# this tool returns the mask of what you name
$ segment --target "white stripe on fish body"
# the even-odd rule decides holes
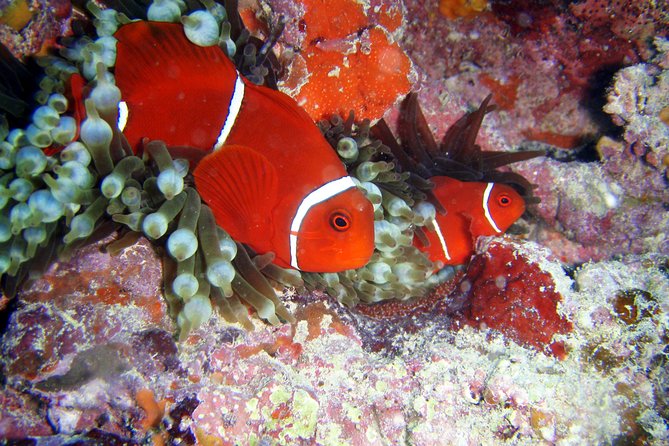
[[[127,103],[124,101],[120,101],[118,105],[118,120],[117,125],[121,133],[125,128],[127,124],[129,116],[129,111]]]
[[[437,235],[444,254],[446,259],[450,261],[451,257],[448,250],[447,244],[444,237],[440,227],[438,223],[435,218],[430,218],[429,222],[432,228]]]
[[[290,263],[292,267],[299,270],[299,265],[297,257],[297,245],[299,232],[304,219],[312,207],[329,199],[349,189],[356,187],[353,180],[349,175],[335,180],[328,182],[306,195],[298,207],[291,223],[289,236],[290,256]]]
[[[244,96],[245,92],[245,85],[239,73],[237,72],[233,93],[228,106],[228,112],[223,126],[215,144],[213,147],[214,151],[220,149],[225,143],[239,114]]]
[[[482,205],[484,212],[485,216],[487,220],[491,226],[498,234],[502,232],[498,227],[495,222],[491,215],[489,208],[489,203],[488,203],[490,196],[492,190],[494,186],[494,183],[488,183],[484,192],[482,201]]]

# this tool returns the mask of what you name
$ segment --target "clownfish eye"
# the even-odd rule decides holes
[[[330,224],[332,227],[334,229],[341,232],[345,231],[349,229],[351,224],[350,217],[348,214],[342,211],[334,211],[330,216]]]
[[[512,202],[511,197],[505,194],[499,195],[497,200],[499,205],[503,207],[509,206],[511,203]]]

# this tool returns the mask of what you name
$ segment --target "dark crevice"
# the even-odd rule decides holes
[[[620,70],[624,68],[624,65],[618,64],[611,64],[600,67],[588,80],[587,87],[580,102],[580,106],[584,108],[589,114],[591,119],[599,128],[599,134],[609,136],[615,139],[622,138],[623,128],[614,124],[610,115],[603,111],[603,108],[608,102],[607,96],[610,88],[613,86],[615,74]]]

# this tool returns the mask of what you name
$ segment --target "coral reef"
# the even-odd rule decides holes
[[[606,16],[608,21],[615,13],[615,28],[629,21],[641,20],[659,36],[666,36],[668,27],[666,13],[654,1],[641,1],[630,7],[623,2],[583,2],[569,6],[561,2],[507,1],[491,2],[491,13],[483,14],[472,20],[447,20],[434,15],[421,1],[405,1],[408,23],[401,44],[416,66],[420,88],[420,99],[430,124],[437,134],[468,105],[478,104],[489,92],[495,93],[495,100],[503,109],[486,127],[497,131],[481,139],[490,139],[490,147],[498,146],[501,138],[512,147],[529,139],[538,140],[563,148],[577,148],[591,140],[606,123],[601,118],[602,99],[597,93],[606,87],[613,73],[624,66],[638,62],[643,57],[649,57],[655,52],[650,38],[631,39],[626,35],[617,36],[607,24],[596,26],[594,18]],[[590,8],[585,3],[598,3],[605,8]],[[579,16],[575,16],[571,9],[579,9]],[[639,10],[647,11],[640,20]],[[578,101],[587,99],[586,105]],[[427,26],[431,32],[423,32]],[[612,9],[606,12],[610,3]]]
[[[560,262],[545,260],[544,250],[525,245],[523,256],[538,256],[564,299],[560,309],[573,323],[573,332],[561,335],[569,353],[562,361],[526,348],[487,328],[451,330],[433,313],[413,318],[417,331],[399,331],[392,339],[394,352],[372,353],[369,343],[383,339],[368,331],[370,320],[315,293],[309,299],[288,295],[282,297],[300,322],[275,328],[255,321],[256,330],[247,331],[214,317],[185,341],[176,344],[171,334],[174,326],[164,302],[147,297],[160,286],[160,262],[145,239],[118,258],[100,250],[105,241],[87,247],[81,259],[55,265],[25,292],[21,306],[13,314],[2,344],[2,365],[6,377],[0,431],[2,438],[35,438],[65,441],[74,438],[114,438],[130,444],[153,440],[180,441],[184,444],[269,442],[273,443],[368,444],[380,441],[443,444],[466,438],[471,442],[496,443],[505,440],[520,444],[554,443],[645,442],[660,444],[669,438],[661,417],[666,415],[665,343],[667,279],[661,257],[645,256],[584,266],[574,274],[574,282],[561,272]],[[54,288],[63,276],[78,282],[68,288]],[[96,277],[96,292],[87,293],[89,277]],[[83,265],[91,275],[76,277]]]
[[[471,20],[446,20],[433,18],[420,2],[406,1],[408,23],[401,43],[414,62],[418,75],[418,95],[429,129],[441,135],[463,110],[473,108],[491,91],[500,108],[484,120],[478,139],[483,150],[507,150],[512,147],[547,150],[547,158],[517,164],[513,169],[538,186],[534,193],[542,202],[529,210],[538,219],[529,226],[533,238],[548,246],[565,262],[576,263],[631,252],[667,252],[665,208],[667,201],[662,149],[646,149],[646,143],[658,148],[657,142],[666,129],[659,117],[664,105],[664,90],[653,94],[651,115],[634,112],[635,91],[651,93],[637,82],[660,81],[664,52],[661,44],[667,36],[667,17],[653,2],[643,2],[629,8],[620,2],[610,5],[616,13],[615,26],[638,19],[637,11],[644,11],[644,27],[655,29],[657,39],[624,39],[610,31],[612,27],[587,21],[594,15],[601,16],[602,9],[582,8],[576,18],[571,8],[557,2],[493,2],[491,12]],[[635,125],[626,125],[624,132],[639,143],[618,142],[622,118],[615,113],[613,121],[602,108],[607,102],[607,88],[611,87],[611,103],[618,103],[612,82],[615,72],[627,64],[649,73],[634,79],[620,75],[621,87],[628,91],[625,113],[637,116]],[[386,114],[386,121],[393,127],[396,110]],[[431,33],[421,33],[427,23]],[[552,41],[559,34],[560,41]]]
[[[293,62],[288,76],[280,86],[298,97],[299,85],[323,88],[307,100],[324,107],[311,109],[325,135],[375,207],[377,249],[369,266],[331,275],[298,275],[272,266],[271,255],[256,255],[215,229],[185,175],[189,167],[155,141],[144,158],[123,156],[123,139],[112,129],[112,141],[86,158],[96,143],[84,130],[74,136],[61,95],[63,75],[79,70],[106,90],[113,61],[106,40],[63,40],[67,63],[45,58],[51,84],[39,84],[41,106],[18,127],[10,115],[0,150],[5,266],[22,275],[28,257],[46,260],[65,237],[67,256],[41,266],[13,300],[2,299],[0,440],[50,444],[397,444],[664,444],[669,442],[667,352],[669,299],[667,223],[667,15],[657,2],[490,2],[488,10],[462,21],[441,16],[436,2],[372,0],[363,4],[341,0],[323,14],[323,3],[268,1],[244,4],[241,16],[264,41],[240,32],[237,16],[223,19],[216,3],[203,2],[223,26],[221,44],[247,78],[272,85],[283,64]],[[488,113],[488,103],[471,113],[491,91],[499,109],[476,123],[478,155],[494,152],[513,160],[516,148],[545,150],[547,157],[490,170],[465,169],[462,175],[499,175],[523,189],[519,174],[538,186],[530,192],[539,199],[508,237],[481,239],[471,264],[439,271],[410,244],[414,233],[426,220],[416,205],[431,189],[403,167],[388,141],[348,115],[383,119],[393,141],[447,134],[447,128]],[[401,67],[374,98],[373,48],[388,53]],[[409,133],[400,106],[387,110],[410,84],[425,113]],[[209,264],[201,246],[210,247],[234,277],[226,284],[198,275]],[[98,130],[113,123],[94,97],[82,112]],[[180,2],[157,2],[150,15],[176,21],[183,13]],[[123,17],[92,7],[99,31]],[[46,233],[24,225],[35,221],[35,208],[46,223]],[[85,241],[76,237],[92,228],[91,221],[106,221]],[[118,9],[130,17],[138,4],[119,2]],[[58,34],[69,22],[69,14],[56,15]],[[267,50],[277,38],[280,57],[274,60]],[[26,44],[41,47],[43,41],[26,34]],[[38,10],[22,32],[30,31],[42,12]],[[344,53],[355,49],[348,73]],[[41,151],[48,138],[63,142]],[[252,307],[270,324],[248,315]],[[69,178],[79,189],[61,186]],[[223,317],[206,317],[216,308]]]
[[[534,161],[518,167],[519,172],[540,185],[535,192],[543,201],[537,206],[537,213],[551,229],[539,231],[542,241],[566,261],[574,262],[605,258],[616,254],[650,252],[668,253],[669,249],[666,228],[669,223],[665,209],[669,199],[667,184],[667,142],[669,138],[669,128],[661,119],[661,112],[669,101],[666,85],[667,71],[666,66],[667,48],[666,39],[657,38],[655,42],[658,53],[651,61],[624,68],[615,75],[604,110],[612,116],[614,122],[622,127],[622,139],[604,136],[597,141],[595,149],[602,162],[583,163],[578,161],[560,162],[552,160]],[[538,181],[541,177],[554,179],[549,182]],[[555,228],[563,235],[556,235]]]

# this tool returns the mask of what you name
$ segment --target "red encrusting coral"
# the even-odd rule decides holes
[[[661,6],[662,2],[647,2],[643,1],[631,2],[623,0],[585,0],[580,2],[571,3],[569,7],[574,16],[582,20],[586,32],[606,30],[627,41],[639,41],[651,38],[666,24],[669,17],[665,7]]]
[[[559,313],[557,307],[563,297],[557,292],[553,277],[525,255],[515,250],[513,244],[491,242],[485,252],[474,257],[461,284],[460,289],[464,296],[458,299],[464,304],[456,314],[455,325],[467,324],[476,327],[483,327],[497,330],[518,343],[531,346],[562,359],[566,356],[565,345],[560,341],[554,340],[554,335],[569,333],[572,329],[572,323]]]
[[[646,35],[653,30],[653,20],[660,20],[658,11],[643,11],[650,6],[630,6],[630,2],[590,0],[572,4],[567,7],[555,2],[516,1],[512,2],[495,2],[491,8],[495,16],[509,25],[511,33],[525,39],[527,48],[523,53],[528,54],[535,51],[552,52],[555,59],[560,62],[564,75],[560,87],[565,92],[574,90],[579,94],[587,93],[587,89],[603,74],[603,70],[636,61],[639,55],[630,36],[636,33],[642,33]],[[621,31],[620,24],[624,24],[627,33]],[[557,40],[572,43],[560,45]],[[552,51],[552,48],[560,48],[560,53]],[[612,23],[613,16],[618,19]]]

